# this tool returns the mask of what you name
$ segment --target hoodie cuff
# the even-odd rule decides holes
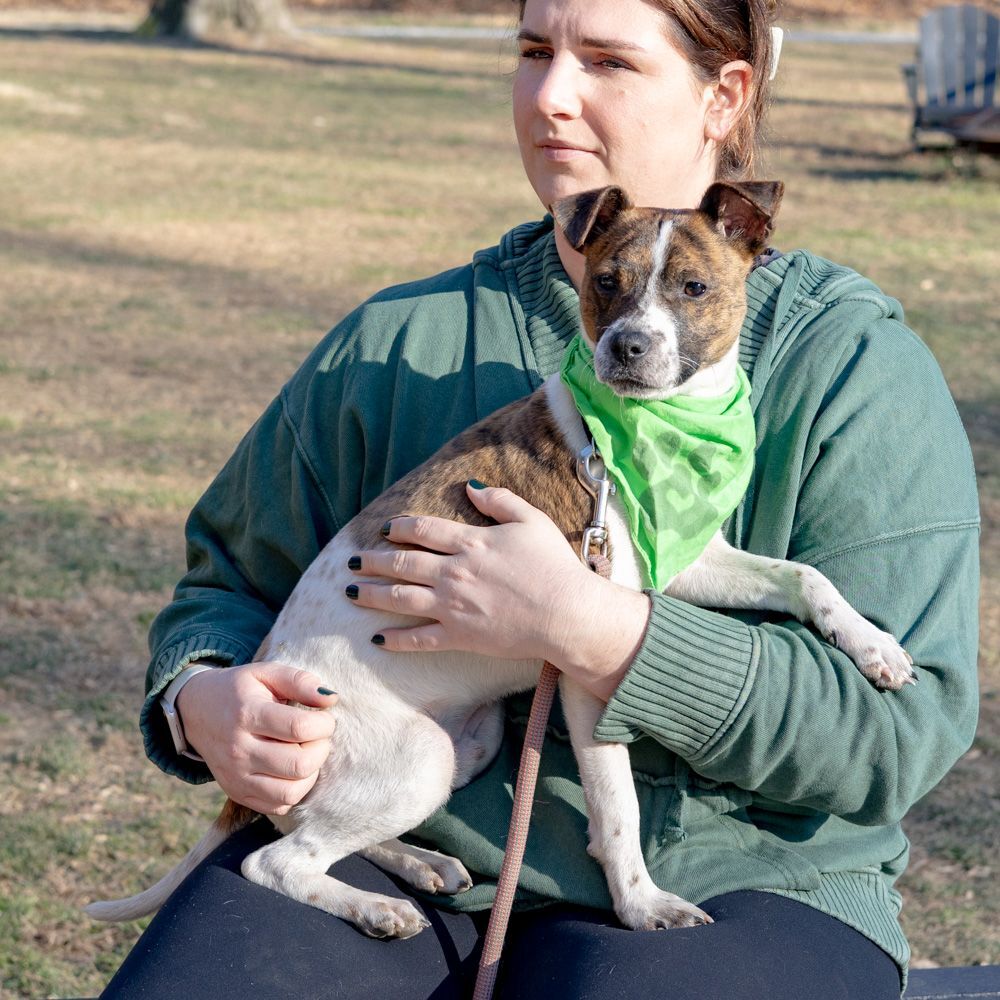
[[[159,702],[163,691],[186,666],[197,660],[210,660],[223,667],[250,662],[255,652],[237,640],[213,632],[194,636],[170,647],[160,654],[151,666],[147,679],[149,686],[145,700],[140,712],[139,724],[148,758],[162,770],[192,783],[204,783],[213,779],[206,764],[177,755]]]
[[[610,742],[631,742],[647,734],[691,763],[708,754],[745,703],[756,669],[758,658],[753,628],[723,614],[690,605],[657,592],[648,591],[653,607],[645,636],[633,663],[611,698],[594,731],[595,738]]]

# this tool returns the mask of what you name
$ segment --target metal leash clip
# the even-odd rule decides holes
[[[591,522],[584,530],[581,545],[581,555],[584,562],[588,564],[595,555],[607,556],[608,545],[607,510],[609,497],[617,491],[614,483],[609,479],[602,459],[593,440],[577,456],[576,470],[579,481],[594,498],[593,516]]]

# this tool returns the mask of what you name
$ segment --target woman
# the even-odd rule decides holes
[[[503,489],[470,490],[470,499],[498,525],[479,529],[438,520],[417,540],[442,556],[420,578],[360,586],[360,603],[424,615],[435,623],[381,634],[385,648],[447,648],[549,658],[608,702],[597,735],[631,743],[649,869],[658,883],[697,903],[716,920],[712,926],[655,933],[626,932],[614,923],[599,868],[587,857],[583,803],[570,750],[558,735],[547,743],[529,847],[500,987],[503,997],[897,997],[908,954],[892,884],[905,867],[908,846],[898,820],[970,744],[976,716],[976,498],[967,443],[937,366],[900,320],[898,305],[856,274],[799,251],[771,259],[751,274],[741,359],[752,381],[758,440],[755,479],[728,529],[731,540],[753,551],[817,564],[860,611],[900,638],[919,666],[921,685],[890,696],[875,691],[845,657],[795,622],[693,608],[660,595],[625,591],[583,570],[546,517]],[[309,790],[329,749],[336,714],[284,705],[333,706],[313,677],[281,663],[247,664],[300,574],[327,540],[365,503],[469,423],[538,386],[578,328],[576,304],[584,263],[548,220],[518,227],[467,267],[383,293],[346,318],[319,347],[259,421],[192,514],[188,527],[190,570],[151,632],[152,658],[142,722],[150,756],[161,768],[196,782],[213,776],[230,796],[264,813],[283,813]],[[764,103],[771,49],[764,0],[719,5],[700,0],[526,0],[521,13],[513,115],[525,170],[544,207],[566,194],[616,182],[639,204],[693,207],[714,178],[749,176]],[[508,704],[507,740],[493,765],[415,832],[424,841],[463,859],[478,881],[472,891],[424,908],[433,927],[406,942],[372,942],[342,922],[251,885],[237,875],[240,858],[272,834],[259,822],[228,843],[174,895],[115,978],[105,995],[460,996],[467,990],[502,850],[526,702]],[[159,696],[182,669],[201,661],[217,668],[191,674],[175,700],[187,742],[207,763],[179,755],[164,722]],[[349,858],[336,867],[352,885],[402,892],[368,863]],[[414,541],[414,522],[394,520],[391,541]]]

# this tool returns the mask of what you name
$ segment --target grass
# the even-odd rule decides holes
[[[219,803],[215,789],[185,787],[145,763],[134,722],[141,698],[145,631],[182,569],[184,514],[246,429],[329,325],[380,286],[455,265],[536,210],[513,146],[503,46],[489,42],[430,44],[329,40],[272,52],[160,46],[130,40],[0,31],[0,144],[5,152],[0,235],[0,762],[10,788],[0,807],[0,992],[18,997],[96,994],[134,941],[141,925],[102,927],[83,919],[78,907],[97,894],[143,887],[198,836]],[[1000,749],[1000,550],[995,531],[1000,512],[996,275],[1000,269],[998,164],[969,154],[909,153],[898,49],[790,44],[783,57],[769,170],[788,184],[778,238],[858,267],[906,303],[910,319],[944,366],[974,445],[983,505],[983,714],[976,745],[911,815],[914,862],[903,880],[904,918],[918,964],[1000,962],[1000,804],[995,777]]]

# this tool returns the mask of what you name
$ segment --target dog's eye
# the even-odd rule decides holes
[[[684,294],[689,297],[696,298],[705,294],[708,290],[706,285],[697,281],[687,281],[684,287]]]
[[[606,293],[612,293],[618,289],[618,282],[615,276],[611,274],[599,274],[594,278],[594,283],[599,292]]]

